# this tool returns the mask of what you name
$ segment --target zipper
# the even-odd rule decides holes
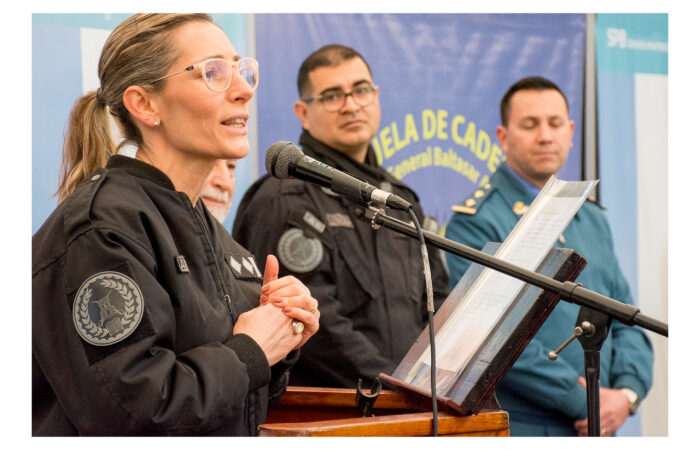
[[[219,284],[222,292],[223,292],[223,301],[227,308],[231,322],[231,327],[233,327],[235,323],[235,318],[230,297],[228,294],[224,284],[224,278],[215,252],[209,234],[208,234],[203,220],[198,213],[196,207],[192,207],[193,213],[205,239],[213,256],[214,264],[218,277]]]

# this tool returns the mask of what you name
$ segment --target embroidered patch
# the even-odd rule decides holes
[[[240,256],[228,255],[226,261],[231,269],[235,277],[239,279],[259,279],[263,277],[259,270],[254,256]]]
[[[348,215],[340,213],[326,213],[326,221],[330,227],[342,227],[347,228],[354,229],[354,225],[351,218]]]
[[[318,219],[315,215],[308,211],[306,211],[303,216],[303,221],[313,228],[321,235],[325,230],[326,226],[320,219]]]
[[[84,281],[76,294],[73,305],[73,319],[75,327],[81,337],[88,343],[98,346],[106,346],[114,344],[123,340],[133,333],[141,321],[144,313],[144,299],[139,287],[132,279],[121,273],[106,271],[92,276]]]
[[[185,258],[183,255],[179,255],[175,257],[175,259],[177,268],[180,273],[188,273],[189,271],[187,263]]]
[[[320,264],[323,258],[323,246],[320,240],[314,237],[307,237],[302,229],[296,228],[291,228],[283,233],[279,240],[277,249],[280,262],[288,269],[293,272],[300,273],[307,273],[317,268]]]

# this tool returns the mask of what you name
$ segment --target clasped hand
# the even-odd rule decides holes
[[[245,333],[255,340],[265,353],[270,366],[286,357],[289,352],[299,348],[314,334],[318,331],[320,314],[318,310],[318,301],[312,297],[308,288],[296,278],[292,276],[278,278],[279,270],[279,263],[274,255],[268,255],[264,273],[260,299],[260,306],[240,315],[234,327],[233,334]],[[294,333],[293,320],[303,323],[303,332],[296,334]]]

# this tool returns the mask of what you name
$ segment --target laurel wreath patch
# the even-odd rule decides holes
[[[121,341],[130,335],[138,326],[143,316],[144,310],[143,296],[138,286],[131,278],[118,272],[106,271],[94,275],[85,280],[76,294],[73,305],[73,319],[75,327],[81,337],[89,343],[98,346],[107,346]]]

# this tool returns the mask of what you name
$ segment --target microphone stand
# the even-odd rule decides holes
[[[428,243],[436,247],[479,264],[559,295],[561,299],[608,315],[622,323],[629,326],[636,325],[665,337],[668,337],[668,325],[661,321],[642,314],[636,306],[623,303],[584,288],[580,283],[567,282],[561,282],[529,270],[427,231],[423,230],[424,240]],[[416,239],[418,234],[414,227],[403,221],[387,216],[375,208],[356,205],[353,211],[356,217],[374,226],[383,226],[404,235]]]
[[[636,306],[623,303],[584,288],[580,283],[561,282],[494,257],[482,252],[427,231],[421,230],[425,242],[456,255],[559,295],[561,299],[581,306],[574,335],[558,349],[550,354],[550,359],[556,359],[556,355],[577,336],[584,350],[587,391],[588,436],[600,436],[599,388],[600,368],[600,350],[607,335],[613,318],[628,326],[636,325],[662,336],[668,337],[668,324],[642,314]],[[417,240],[419,235],[416,228],[400,220],[387,216],[381,211],[375,208],[356,205],[353,211],[354,215],[377,229],[382,226]]]

